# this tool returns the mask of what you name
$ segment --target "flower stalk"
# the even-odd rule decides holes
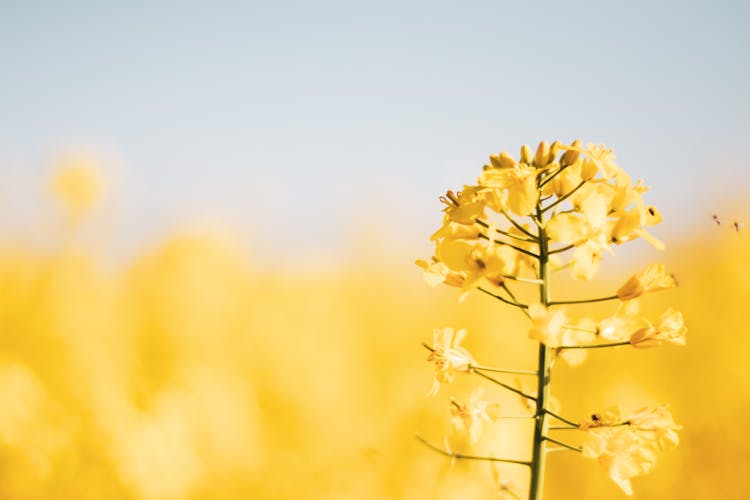
[[[537,381],[538,387],[536,401],[536,409],[533,442],[529,500],[541,500],[543,493],[544,475],[546,458],[544,437],[547,431],[547,405],[549,400],[551,377],[551,351],[545,344],[540,342],[538,349]],[[540,302],[546,307],[550,302],[550,285],[548,237],[544,228],[543,210],[539,204],[537,210],[537,220],[539,228],[539,279],[543,282],[539,286]]]

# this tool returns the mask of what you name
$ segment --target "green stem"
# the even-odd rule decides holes
[[[542,500],[543,491],[545,464],[545,436],[547,429],[547,410],[546,405],[550,396],[550,386],[551,352],[544,343],[539,342],[537,376],[538,380],[534,431],[533,442],[529,500]],[[542,283],[540,287],[540,302],[547,307],[550,303],[549,274],[549,247],[547,234],[544,228],[543,213],[542,207],[537,205],[537,220],[539,231],[539,247],[540,279]]]
[[[616,295],[611,296],[603,297],[592,299],[571,300],[557,301],[552,301],[548,304],[551,306],[560,305],[583,304],[599,302],[614,300],[620,298]]]
[[[464,459],[486,461],[509,463],[529,466],[530,462],[521,460],[500,458],[496,457],[483,456],[469,455],[456,452],[448,451],[436,446],[420,436],[416,434],[416,438],[424,444],[435,451],[449,457],[459,459]]]

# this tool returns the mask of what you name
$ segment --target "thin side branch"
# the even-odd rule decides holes
[[[479,238],[485,239],[494,243],[507,246],[517,251],[525,254],[538,259],[538,255],[532,252],[501,240],[493,239],[482,233],[480,233]]]
[[[536,238],[526,238],[495,228],[494,227],[494,231],[495,231],[508,237],[516,239],[520,241],[536,244],[539,242]],[[479,225],[485,228],[489,229],[490,225],[479,218],[474,221]]]
[[[578,428],[579,424],[563,417],[547,409],[543,410],[549,415],[554,418],[573,427]]]
[[[499,300],[510,305],[517,307],[524,310],[528,309],[528,305],[512,301],[505,298],[499,295],[495,294],[484,288],[478,286],[478,290]]]
[[[416,433],[415,437],[426,446],[439,453],[446,456],[457,459],[462,459],[486,461],[508,463],[529,466],[532,464],[528,461],[484,456],[469,455],[445,450],[431,443]]]
[[[543,439],[547,441],[551,442],[568,449],[572,451],[582,452],[582,448],[580,447],[574,446],[547,436],[543,436]]]
[[[577,245],[571,244],[564,247],[558,249],[552,250],[547,253],[552,254],[562,253],[569,250],[573,248]]]
[[[478,365],[470,365],[471,369],[478,370],[507,374],[537,376],[537,371],[523,370],[500,369]]]
[[[595,334],[598,334],[597,330],[593,330],[585,328],[577,327],[567,325],[563,325],[563,329],[568,330],[577,331]]]
[[[568,165],[561,167],[553,173],[548,176],[540,183],[539,182],[538,188],[539,190],[554,179],[554,178],[567,168],[568,168]]]
[[[544,213],[558,205],[567,199],[580,189],[588,181],[582,181],[574,188],[572,190],[556,200],[556,201],[547,206],[542,209],[542,213]]]
[[[599,302],[614,300],[620,298],[616,295],[611,296],[603,297],[591,299],[571,300],[557,301],[551,301],[549,305],[551,306],[558,305],[584,304]]]
[[[523,233],[529,237],[533,239],[538,241],[538,236],[530,232],[509,215],[506,211],[502,211],[502,215],[504,215],[508,221],[512,224]]]
[[[511,275],[503,275],[503,278],[524,283],[539,285],[542,284],[542,281],[537,279],[526,278],[522,278]]]
[[[623,342],[618,342],[599,344],[588,345],[574,346],[562,346],[555,348],[560,350],[565,349],[589,349],[604,348],[631,345],[630,341],[621,341]]]
[[[521,390],[514,387],[477,370],[474,370],[473,373],[504,388],[509,391],[529,400],[536,402],[536,397],[525,393]]]

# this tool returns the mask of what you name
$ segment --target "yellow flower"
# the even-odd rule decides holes
[[[639,237],[644,239],[656,248],[660,250],[664,250],[665,246],[662,242],[654,237],[642,227],[656,224],[661,221],[661,215],[655,207],[647,207],[641,203],[639,205],[629,210],[618,212],[611,215],[615,218],[611,221],[609,233],[610,233],[609,240],[617,244],[621,244],[635,239]]]
[[[598,330],[600,337],[609,341],[624,341],[630,339],[633,334],[649,322],[638,315],[641,304],[636,300],[622,302],[619,304],[615,313],[611,316],[600,321],[598,325]]]
[[[451,398],[451,429],[459,435],[468,436],[469,442],[473,444],[477,443],[480,438],[484,422],[491,422],[496,420],[500,417],[499,405],[482,399],[484,395],[484,388],[478,388],[472,392],[469,402],[465,405],[457,403],[454,399]]]
[[[679,437],[676,431],[681,430],[683,427],[675,423],[668,404],[664,404],[657,407],[651,408],[644,408],[632,415],[628,417],[627,421],[631,429],[637,432],[648,433],[653,433],[653,438],[660,450],[668,450],[673,448],[679,444]]]
[[[480,231],[476,224],[470,225],[452,222],[447,216],[442,227],[433,234],[430,239],[434,241],[441,239],[475,239],[479,237]]]
[[[481,259],[479,255],[487,244],[478,239],[444,239],[437,242],[436,247],[435,256],[438,261],[443,262],[452,270],[456,272],[482,272],[487,265]]]
[[[645,408],[627,418],[622,418],[618,408],[612,408],[600,414],[592,414],[592,420],[582,423],[581,427],[587,434],[582,446],[583,457],[595,459],[607,469],[611,479],[628,495],[632,495],[631,478],[650,472],[655,465],[657,457],[656,452],[668,449],[676,445],[679,441],[676,431],[682,428],[674,422],[667,405],[654,408]]]
[[[531,327],[528,334],[529,338],[536,340],[550,347],[558,347],[562,344],[564,329],[563,329],[566,319],[565,312],[561,309],[551,310],[539,303],[533,303],[528,306],[528,311],[531,321]]]
[[[609,250],[609,240],[607,236],[609,205],[612,192],[607,190],[606,184],[596,183],[589,183],[575,193],[578,195],[570,198],[577,213],[560,213],[549,220],[546,225],[547,232],[551,240],[567,244],[582,245],[589,243],[590,255],[600,255],[601,251],[605,249]]]
[[[628,495],[633,494],[630,478],[646,474],[652,470],[656,461],[656,455],[649,443],[625,427],[603,427],[590,429],[582,446],[584,457],[597,460],[602,466],[606,468],[611,479]]]
[[[504,281],[504,275],[516,269],[516,251],[509,247],[496,244],[491,241],[475,239],[443,239],[436,244],[435,260],[445,264],[447,268],[462,279],[460,286],[462,291],[461,300],[465,297],[466,293],[473,289],[487,284],[497,286]]]
[[[568,321],[566,326],[571,327],[564,329],[561,339],[561,345],[570,346],[580,346],[593,344],[596,340],[596,332],[595,334],[596,325],[594,320],[590,318],[580,318],[574,321]],[[583,363],[588,355],[587,349],[564,349],[557,355],[570,366],[577,366]]]
[[[602,247],[601,243],[593,240],[589,240],[578,246],[574,249],[571,258],[571,274],[575,279],[584,280],[589,280],[594,276],[598,269],[602,258]]]
[[[418,260],[414,263],[424,270],[424,280],[429,286],[434,287],[444,282],[447,286],[462,287],[464,279],[461,275],[450,270],[446,264],[435,260],[429,262],[422,260]]]
[[[665,311],[661,316],[657,326],[649,325],[636,331],[630,338],[631,344],[636,347],[652,347],[661,345],[665,343],[675,345],[682,346],[686,345],[686,337],[687,329],[684,324],[683,317],[680,312],[670,308]]]
[[[629,300],[639,297],[645,293],[655,291],[667,289],[675,286],[676,284],[673,276],[666,273],[665,265],[661,264],[651,264],[639,273],[632,276],[626,282],[617,292],[617,295],[620,300]]]
[[[649,187],[644,185],[642,180],[639,180],[634,186],[630,182],[614,186],[615,190],[611,204],[611,209],[616,212],[624,210],[641,199],[643,194],[649,191]]]
[[[539,195],[536,185],[536,169],[520,164],[515,167],[509,168],[489,168],[483,171],[478,180],[479,188],[484,190],[491,189],[497,189],[502,190],[502,195],[497,198],[501,203],[501,208],[522,216],[530,215],[535,210]]]
[[[596,144],[588,143],[584,151],[585,155],[591,163],[590,168],[594,168],[604,176],[607,180],[615,179],[618,184],[629,184],[630,180],[623,170],[614,162],[615,156],[611,149],[606,148],[603,144]]]
[[[459,345],[466,335],[466,329],[461,329],[456,332],[450,327],[446,327],[439,329],[435,329],[433,333],[433,350],[428,357],[427,360],[435,363],[435,380],[429,394],[436,394],[439,390],[441,383],[448,383],[452,382],[457,372],[468,373],[471,371],[471,365],[475,363],[469,352]]]
[[[443,211],[449,220],[460,224],[474,224],[477,218],[483,217],[486,204],[482,195],[478,194],[476,188],[469,186],[465,186],[464,190],[456,194],[449,190],[441,200],[446,206]]]
[[[553,217],[547,222],[545,227],[550,240],[566,244],[578,244],[585,240],[588,232],[586,222],[580,215],[572,213],[561,213]]]

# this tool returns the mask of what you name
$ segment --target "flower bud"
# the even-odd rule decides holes
[[[547,141],[541,141],[538,146],[536,152],[534,159],[534,163],[537,168],[541,168],[546,166],[549,162],[550,158],[550,149],[546,142]]]
[[[532,152],[531,148],[527,145],[523,145],[521,148],[520,153],[520,161],[523,163],[527,164],[531,164],[532,160]]]
[[[549,152],[548,163],[554,161],[561,149],[561,145],[560,145],[559,141],[554,141],[550,146]]]
[[[574,163],[578,160],[581,152],[580,149],[582,146],[582,141],[577,139],[571,145],[571,149],[567,150],[563,155],[561,159],[561,166],[565,167]]]
[[[492,164],[495,168],[511,168],[515,166],[515,162],[511,156],[506,152],[502,152],[499,154],[494,154],[490,155],[490,160]]]

